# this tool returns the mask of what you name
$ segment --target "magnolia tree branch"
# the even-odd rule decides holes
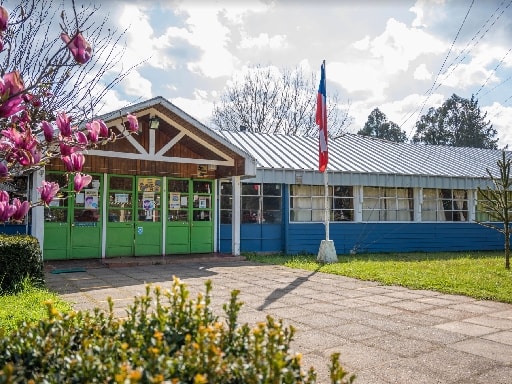
[[[22,0],[11,12],[0,5],[0,181],[8,180],[12,177],[30,173],[46,164],[53,158],[61,158],[68,174],[72,176],[74,192],[78,192],[92,181],[92,176],[82,174],[85,150],[138,132],[138,122],[135,116],[129,114],[126,118],[125,132],[115,134],[100,120],[94,119],[95,109],[107,91],[124,78],[133,68],[117,73],[112,73],[125,51],[120,42],[125,32],[119,34],[109,28],[107,16],[97,25],[93,17],[100,9],[91,5],[77,8],[74,1],[61,3],[62,9],[50,0]],[[11,201],[8,193],[0,189],[0,222],[23,220],[31,205],[29,201],[22,202],[16,198]],[[57,183],[44,181],[38,189],[41,198],[32,205],[44,204],[48,205],[61,187]]]

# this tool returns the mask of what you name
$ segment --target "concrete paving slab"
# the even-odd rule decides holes
[[[239,258],[192,257],[178,259],[118,260],[106,263],[100,261],[52,262],[45,267],[48,286],[66,300],[70,301],[76,310],[108,309],[108,296],[114,300],[114,316],[124,317],[135,296],[145,295],[147,284],[171,288],[173,276],[179,277],[188,287],[193,298],[199,292],[204,292],[204,283],[209,279],[212,283],[212,307],[221,319],[224,314],[221,304],[228,303],[232,290],[240,289],[239,299],[244,302],[239,317],[239,322],[254,325],[270,315],[297,329],[292,350],[303,353],[304,368],[314,365],[318,373],[318,384],[329,383],[328,367],[331,353],[339,352],[342,366],[357,376],[355,382],[369,384],[410,383],[425,383],[460,384],[468,382],[483,383],[510,383],[512,375],[512,305],[478,300],[458,295],[449,295],[427,290],[413,290],[316,272],[311,272],[249,262]],[[51,274],[55,268],[73,267],[84,265],[86,272]]]

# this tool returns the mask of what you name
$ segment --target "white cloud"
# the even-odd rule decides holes
[[[419,80],[428,80],[432,79],[432,73],[428,71],[428,70],[425,64],[420,64],[415,70],[413,75],[414,79]]]
[[[392,18],[387,21],[386,29],[382,34],[371,41],[369,50],[374,57],[381,59],[385,70],[388,74],[392,74],[407,70],[410,62],[423,55],[430,54],[439,54],[447,49],[446,44],[429,34],[419,29],[413,28],[409,28],[403,23]]]
[[[329,80],[339,83],[345,89],[350,93],[361,91],[370,93],[372,100],[383,99],[384,91],[389,85],[387,78],[382,73],[379,63],[375,60],[354,60],[350,62],[334,62],[329,64],[328,71]]]
[[[456,66],[448,68],[440,77],[436,84],[456,88],[460,88],[465,89],[472,86],[482,85],[489,78],[488,82],[494,82],[498,80],[493,74],[493,70],[488,70],[479,63],[475,63],[472,59],[471,62],[467,64],[459,64]]]
[[[101,102],[98,106],[98,110],[95,111],[95,114],[101,115],[115,111],[124,108],[129,105],[133,104],[133,100],[127,101],[129,100],[124,100],[119,98],[119,94],[114,90],[110,90],[102,97]]]
[[[422,28],[428,26],[433,18],[438,19],[441,17],[444,17],[444,12],[438,12],[444,8],[438,6],[446,2],[443,0],[418,0],[412,8],[408,9],[412,12],[416,14],[416,18],[412,21],[412,26]]]
[[[355,49],[362,50],[368,50],[370,46],[370,37],[367,35],[362,39],[353,43],[352,45]]]
[[[214,105],[214,103],[208,100],[208,92],[203,90],[197,90],[197,88],[194,92],[194,98],[192,99],[184,98],[180,97],[171,99],[171,102],[190,115],[194,118],[206,125],[208,125],[208,120],[211,116]]]
[[[286,39],[286,35],[276,35],[271,37],[266,33],[261,33],[256,37],[244,37],[240,43],[238,48],[244,49],[248,49],[257,48],[259,49],[267,47],[271,49],[279,49],[287,47]]]
[[[126,29],[127,49],[122,61],[118,64],[126,67],[130,67],[143,61],[151,57],[151,65],[158,66],[159,56],[159,48],[156,40],[153,35],[153,30],[149,21],[149,17],[146,10],[142,5],[123,5],[118,21],[119,25],[122,30]]]
[[[497,131],[499,140],[498,144],[501,148],[506,145],[510,145],[511,147],[508,149],[512,149],[512,130],[510,128],[512,125],[512,107],[508,107],[504,106],[497,102],[495,102],[491,105],[486,107],[481,107],[481,112],[487,112],[487,118],[492,122],[493,126]]]
[[[490,84],[500,81],[494,72],[494,68],[504,59],[504,61],[499,65],[508,66],[512,65],[512,58],[507,62],[508,54],[507,49],[497,46],[492,46],[484,43],[470,49],[464,48],[458,56],[462,55],[463,58],[470,54],[471,58],[468,63],[462,63],[460,58],[451,62],[449,67],[445,69],[438,82],[444,85],[455,88],[467,88],[473,86],[480,86],[487,82],[486,84]]]
[[[233,71],[237,59],[230,53],[226,47],[229,40],[230,30],[219,21],[219,13],[223,10],[215,3],[187,3],[182,5],[182,11],[187,13],[189,16],[186,20],[187,28],[171,28],[171,36],[178,36],[184,38],[191,44],[200,48],[202,52],[201,59],[197,61],[188,63],[188,67],[191,71],[202,74],[207,77],[214,78],[225,76],[229,76]]]
[[[134,70],[133,69],[123,81],[124,86],[124,90],[127,95],[135,96],[149,99],[153,97],[152,92],[152,83],[147,79],[141,76],[138,71]]]

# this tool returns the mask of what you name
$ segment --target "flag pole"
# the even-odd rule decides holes
[[[330,218],[328,178],[328,174],[327,170],[328,164],[328,132],[326,100],[326,86],[325,63],[324,59],[321,66],[321,76],[317,99],[316,122],[319,126],[319,171],[324,174],[324,214],[325,240],[322,240],[320,246],[317,261],[324,263],[332,263],[338,261],[333,241],[329,239]]]
[[[325,210],[324,215],[325,235],[326,239],[324,240],[329,241],[329,228],[330,214],[329,209],[328,188],[328,174],[327,169],[323,172],[324,174],[324,204]]]

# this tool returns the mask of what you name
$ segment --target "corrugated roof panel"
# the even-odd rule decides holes
[[[405,143],[396,143],[364,136],[351,134],[345,134],[335,139],[329,139],[329,171],[336,171],[352,173],[368,173],[460,177],[482,178],[487,176],[486,168],[494,174],[498,174],[497,160],[501,159],[501,150],[440,146]],[[219,133],[229,141],[255,157],[260,167],[282,169],[313,170],[318,169],[318,139],[314,137],[291,136],[244,132],[220,131]],[[507,152],[508,157],[512,154]]]

